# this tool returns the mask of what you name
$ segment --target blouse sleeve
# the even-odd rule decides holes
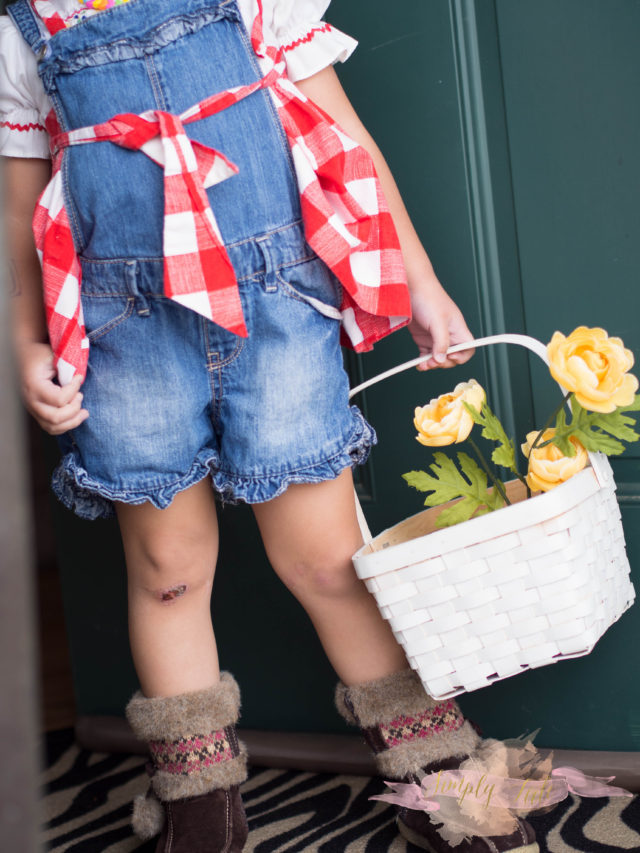
[[[5,156],[49,159],[48,134],[44,126],[44,117],[48,112],[50,104],[38,75],[36,59],[32,52],[8,17],[2,16],[0,20],[0,154]]]
[[[272,12],[271,29],[278,43],[283,47],[287,64],[288,77],[294,82],[310,76],[339,61],[344,62],[350,56],[357,46],[357,41],[321,20],[331,0],[271,0]]]

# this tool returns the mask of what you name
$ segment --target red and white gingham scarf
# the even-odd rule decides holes
[[[102,124],[61,133],[52,113],[46,122],[52,141],[53,177],[36,205],[33,228],[43,267],[44,298],[50,339],[59,380],[64,386],[77,373],[85,376],[89,345],[84,328],[80,298],[81,272],[64,203],[60,166],[65,146],[105,141],[142,151],[164,169],[165,204],[164,233],[164,289],[167,296],[240,336],[247,336],[235,275],[204,189],[230,176],[238,170],[222,153],[189,139],[183,126],[220,111],[260,89],[268,89],[276,105],[290,145],[301,195],[301,206],[307,242],[343,284],[342,343],[357,351],[370,350],[375,342],[408,322],[411,311],[406,276],[398,239],[370,154],[341,130],[326,113],[303,95],[287,78],[282,49],[263,42],[262,0],[258,0],[251,36],[252,46],[266,73],[260,81],[214,94],[178,116],[160,111],[119,115]],[[51,35],[61,29],[58,13],[47,16],[48,0],[35,0],[34,4]]]

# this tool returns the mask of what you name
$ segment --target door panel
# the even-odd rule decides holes
[[[639,5],[633,0],[535,0],[432,0],[428,3],[333,0],[328,18],[361,41],[352,59],[338,70],[357,109],[385,153],[441,281],[461,307],[474,334],[521,330],[547,341],[556,328],[568,332],[578,324],[602,325],[639,352],[637,272],[640,241],[637,200],[640,131],[637,107]],[[243,691],[243,725],[250,727],[344,732],[331,702],[335,679],[307,617],[270,570],[249,508],[231,506],[220,511],[222,547],[212,606],[222,665],[237,676]],[[461,706],[490,736],[509,737],[542,726],[538,746],[638,750],[640,735],[640,684],[631,651],[640,626],[637,604],[609,631],[590,656],[539,669],[460,698]],[[455,370],[405,373],[367,391],[358,401],[378,433],[379,442],[360,480],[363,505],[374,533],[421,509],[421,496],[407,487],[400,474],[430,464],[430,453],[414,440],[413,408],[472,376],[486,386],[490,400],[517,440],[550,409],[557,392],[545,369],[529,363],[526,355],[503,347],[480,351],[469,364]],[[78,704],[82,713],[118,713],[136,685],[126,650],[125,589],[121,554],[115,525],[82,523],[57,506],[56,513]],[[640,462],[636,449],[615,464],[631,560],[638,589]],[[406,329],[379,343],[373,353],[346,358],[354,383],[415,355],[416,350]]]

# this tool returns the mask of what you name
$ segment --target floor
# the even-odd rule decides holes
[[[398,835],[394,808],[374,798],[385,790],[380,778],[252,767],[242,790],[250,831],[244,853],[419,853],[419,849]],[[71,730],[62,730],[46,735],[46,766],[42,775],[46,788],[43,799],[44,825],[41,839],[53,853],[153,853],[157,841],[141,842],[132,836],[131,803],[135,796],[144,792],[147,786],[144,756],[87,752],[77,747]],[[571,794],[547,812],[530,817],[542,853],[628,853],[640,851],[640,797],[581,798]]]

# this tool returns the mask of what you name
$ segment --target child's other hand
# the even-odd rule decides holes
[[[475,351],[471,349],[446,356],[446,351],[450,346],[473,339],[473,335],[468,328],[461,312],[439,282],[434,272],[430,270],[421,276],[416,283],[415,277],[411,282],[411,300],[413,316],[408,328],[421,354],[433,353],[434,357],[418,366],[419,371],[437,367],[451,367],[468,361]]]
[[[79,391],[82,379],[76,375],[68,385],[61,387],[53,382],[56,375],[53,365],[53,356],[51,348],[48,344],[34,342],[22,345],[19,352],[22,393],[26,407],[43,429],[51,435],[57,435],[80,425],[89,415],[88,411],[82,408],[83,395]]]

